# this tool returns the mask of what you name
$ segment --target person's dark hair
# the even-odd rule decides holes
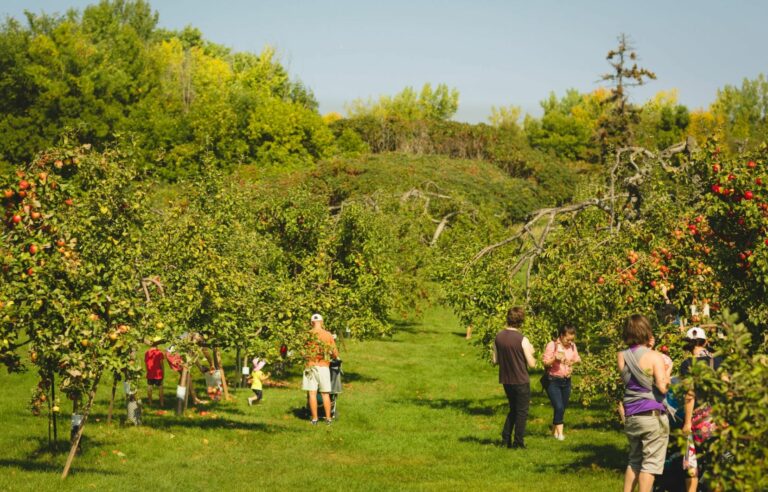
[[[690,339],[686,338],[684,342],[684,350],[692,353],[695,347],[702,347],[707,344],[707,340],[703,339]]]
[[[557,336],[559,338],[564,336],[567,334],[576,336],[576,331],[575,327],[571,326],[563,326],[558,329]]]
[[[506,316],[507,326],[517,328],[521,327],[524,321],[525,317],[525,313],[522,307],[517,306],[509,309]]]
[[[661,323],[666,324],[670,324],[674,322],[677,315],[677,308],[672,304],[665,304],[656,310],[657,317]]]
[[[623,340],[628,346],[639,345],[646,345],[653,335],[651,325],[648,319],[644,315],[636,314],[629,317],[626,322],[623,332]]]

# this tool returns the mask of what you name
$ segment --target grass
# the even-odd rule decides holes
[[[342,352],[346,374],[344,392],[338,400],[339,420],[332,426],[312,427],[302,416],[305,399],[297,373],[289,377],[290,388],[266,388],[263,404],[249,408],[246,390],[236,390],[233,403],[208,405],[216,418],[196,414],[178,418],[170,412],[173,401],[165,401],[170,413],[160,416],[145,408],[145,426],[105,425],[108,383],[103,384],[93,419],[88,423],[83,453],[76,458],[71,476],[63,483],[59,477],[66,455],[46,452],[47,419],[31,416],[25,405],[36,380],[32,374],[0,375],[0,385],[5,393],[0,403],[3,429],[0,433],[0,490],[125,490],[143,486],[157,490],[295,490],[308,488],[347,490],[443,490],[460,487],[466,490],[615,490],[620,488],[626,450],[624,435],[602,419],[600,411],[573,406],[566,415],[566,441],[558,442],[546,435],[552,412],[544,395],[534,386],[525,452],[497,447],[507,405],[493,368],[477,358],[477,351],[465,340],[455,318],[442,307],[429,310],[421,323],[403,323],[392,340],[348,342]],[[166,380],[166,394],[172,394],[173,381]],[[68,416],[61,416],[60,425],[66,430]]]

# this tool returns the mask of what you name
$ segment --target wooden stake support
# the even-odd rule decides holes
[[[86,423],[95,398],[96,390],[97,390],[101,374],[99,374],[96,378],[89,394],[89,398],[85,410],[82,415],[82,419],[77,433],[72,443],[70,450],[61,478],[63,480],[67,477],[79,445],[84,429]]]
[[[186,408],[186,400],[188,396],[189,390],[187,386],[188,374],[188,368],[185,366],[183,366],[181,376],[179,382],[179,386],[185,388],[185,394],[184,398],[179,398],[177,391],[177,406],[176,415],[181,416]]]

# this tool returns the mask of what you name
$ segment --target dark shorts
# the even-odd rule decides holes
[[[163,379],[147,379],[147,384],[150,386],[154,386],[161,387],[163,384]]]
[[[256,396],[260,399],[262,399],[263,395],[263,391],[258,389],[252,389],[252,390]]]

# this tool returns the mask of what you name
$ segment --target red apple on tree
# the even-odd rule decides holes
[[[752,191],[748,191],[750,190],[746,191],[745,190],[744,197],[747,200],[752,200],[754,196]]]
[[[756,167],[756,163],[754,161],[750,161],[747,163],[747,167],[751,169],[755,168]]]
[[[30,186],[29,182],[25,180],[21,180],[19,183],[19,189],[21,190],[25,190],[29,188]]]
[[[17,214],[12,217],[12,221],[15,225],[16,224],[20,223],[22,219],[20,215]]]

